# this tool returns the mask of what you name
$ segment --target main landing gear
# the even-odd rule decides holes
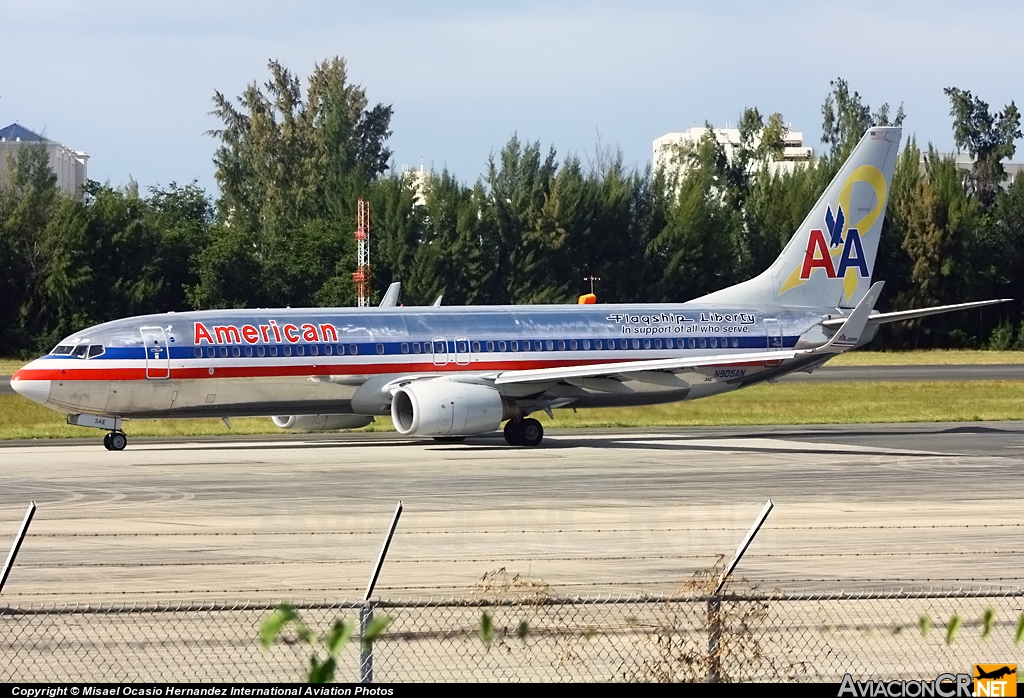
[[[124,450],[127,444],[127,437],[123,432],[117,431],[113,431],[106,434],[103,439],[103,444],[107,450],[118,451]]]
[[[525,419],[509,419],[504,428],[504,436],[507,443],[514,446],[521,446],[534,447],[540,444],[543,438],[544,431],[542,425],[538,420],[531,418]]]

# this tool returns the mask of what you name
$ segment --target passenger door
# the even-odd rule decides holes
[[[766,347],[768,351],[781,351],[783,347],[782,329],[779,320],[772,318],[765,318],[763,321],[766,332]],[[782,361],[765,361],[765,367],[771,367],[780,365]]]
[[[161,327],[142,327],[140,330],[146,355],[146,379],[168,379],[170,374],[169,349],[167,343],[165,330]]]

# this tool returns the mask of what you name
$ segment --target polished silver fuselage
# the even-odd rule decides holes
[[[142,316],[106,323],[76,333],[61,342],[62,352],[41,357],[16,374],[21,381],[38,381],[48,406],[69,413],[94,413],[129,418],[216,417],[303,414],[388,414],[389,396],[380,389],[397,378],[455,375],[482,383],[505,371],[652,359],[712,356],[820,346],[833,334],[820,323],[839,314],[832,310],[773,307],[739,308],[689,304],[431,307],[217,310]],[[644,405],[706,397],[821,364],[823,356],[718,368],[713,365],[669,374],[631,375],[618,380],[595,378],[497,386],[504,397],[542,408]]]

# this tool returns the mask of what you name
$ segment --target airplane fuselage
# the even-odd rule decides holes
[[[142,316],[113,321],[78,332],[16,374],[19,381],[34,381],[35,399],[63,412],[101,414],[127,418],[221,417],[322,414],[389,414],[389,396],[380,389],[396,376],[488,376],[504,371],[684,357],[712,356],[820,346],[833,334],[820,324],[837,311],[779,307],[739,308],[689,304],[431,307],[216,310]],[[596,378],[537,384],[500,386],[503,397],[522,401],[542,392],[552,407],[594,407],[654,404],[713,395],[808,367],[810,360],[793,360],[717,368],[713,365],[674,374],[639,375],[625,381]]]

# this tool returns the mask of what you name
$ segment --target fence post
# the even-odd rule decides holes
[[[387,536],[383,544],[373,573],[369,581],[364,598],[364,602],[359,611],[360,627],[360,683],[371,683],[373,678],[373,666],[372,645],[366,639],[367,630],[373,619],[372,604],[370,600],[403,509],[403,503],[399,501]]]
[[[7,557],[6,561],[0,574],[0,591],[1,593],[9,575],[33,517],[36,509],[36,502],[31,501],[13,545]]]
[[[360,683],[372,683],[373,679],[373,664],[372,645],[362,639],[366,634],[368,628],[373,618],[373,610],[368,599],[359,610],[360,636]]]
[[[738,547],[730,563],[719,577],[717,585],[707,602],[708,648],[708,670],[706,682],[711,683],[717,683],[722,681],[721,668],[721,639],[724,622],[724,615],[722,609],[722,597],[721,592],[726,582],[775,505],[770,498]]]

